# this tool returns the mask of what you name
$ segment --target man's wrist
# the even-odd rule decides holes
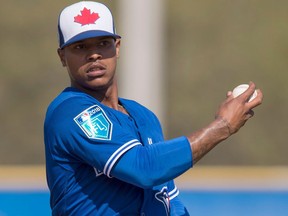
[[[216,128],[218,125],[219,129],[223,129],[223,133],[226,134],[224,133],[228,134],[226,135],[227,137],[225,138],[227,138],[233,134],[233,130],[230,124],[224,117],[220,116],[216,116],[215,119],[215,121],[214,121],[216,125]],[[225,129],[226,127],[226,131]]]

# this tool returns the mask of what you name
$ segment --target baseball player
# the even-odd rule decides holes
[[[47,110],[44,126],[44,135],[46,158],[47,180],[51,194],[50,203],[53,215],[82,216],[91,215],[120,215],[173,216],[189,215],[186,209],[178,198],[179,191],[172,180],[189,169],[209,151],[219,143],[240,129],[253,114],[252,109],[262,103],[262,92],[257,89],[258,95],[252,102],[246,102],[255,89],[255,84],[251,82],[249,88],[240,96],[234,99],[229,91],[227,97],[218,110],[216,118],[207,126],[187,136],[183,136],[169,140],[164,140],[161,126],[156,116],[149,110],[135,101],[118,97],[117,81],[115,77],[116,65],[121,43],[121,37],[116,34],[111,12],[106,6],[100,3],[89,1],[81,1],[65,8],[60,14],[58,23],[59,43],[58,53],[63,66],[67,69],[72,84],[63,90],[52,102]]]

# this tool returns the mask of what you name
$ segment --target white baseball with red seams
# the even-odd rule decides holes
[[[249,85],[247,84],[242,84],[238,86],[233,89],[232,94],[234,97],[234,98],[240,95],[249,88]],[[252,101],[257,95],[257,91],[255,90],[252,96],[249,98],[248,102]]]

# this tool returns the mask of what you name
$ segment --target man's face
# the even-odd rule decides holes
[[[117,59],[119,56],[120,40],[116,40],[111,37],[97,37],[95,38],[87,39],[80,41],[74,43],[63,48],[58,50],[58,53],[63,66],[67,68],[71,81],[71,86],[84,90],[92,91],[97,90],[104,90],[109,88],[113,83],[115,73],[116,69]]]

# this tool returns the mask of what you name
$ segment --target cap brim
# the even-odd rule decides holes
[[[109,32],[96,30],[90,30],[92,31],[87,31],[79,34],[73,37],[65,43],[60,46],[61,49],[73,43],[83,40],[96,37],[112,37],[116,39],[119,38],[121,38],[121,36]]]

